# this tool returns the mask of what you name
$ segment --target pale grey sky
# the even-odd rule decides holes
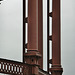
[[[4,58],[12,60],[21,61],[22,61],[22,0],[4,0],[0,6],[0,58]],[[72,75],[70,74],[74,75],[74,71],[75,65],[74,66],[75,60],[74,61],[75,54],[75,39],[74,41],[75,35],[74,36],[75,30],[75,18],[74,16],[75,12],[74,8],[75,10],[75,0],[61,0],[61,47],[62,61],[61,59],[62,66],[64,69],[63,75]],[[46,7],[47,9],[46,5],[47,7],[47,0],[43,0],[43,8],[44,6],[43,13],[43,26],[44,24],[43,30],[44,34],[43,32],[44,39],[43,37],[44,45],[43,43],[44,49],[43,47],[44,51],[44,70],[47,70],[47,65],[46,67],[47,61],[46,63],[47,55],[47,51],[46,53],[47,47],[47,40],[46,42],[47,36],[46,38],[47,29],[46,24],[47,26],[47,18],[46,13],[47,15],[46,9],[47,11]]]
[[[62,33],[61,40],[61,49],[62,51],[61,50],[62,56],[62,65],[64,69],[63,75],[75,75],[74,73],[75,69],[75,39],[74,41],[75,37],[75,15],[74,17],[75,11],[75,0],[61,0],[61,5],[62,3],[61,7],[62,5],[61,14],[61,19],[62,17],[61,22],[61,35]]]
[[[19,61],[17,60],[22,61],[22,56],[21,58],[22,54],[22,0],[4,0],[0,6],[0,57],[5,58],[7,58],[13,60],[13,59]]]

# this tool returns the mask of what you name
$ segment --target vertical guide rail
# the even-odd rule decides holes
[[[27,0],[23,0],[23,61],[24,63],[24,59],[25,47],[25,34],[26,36],[25,32],[26,26],[25,27],[25,22],[26,10],[25,12],[26,8],[26,5],[25,7],[26,1]]]
[[[49,0],[47,0],[47,70],[49,74]]]

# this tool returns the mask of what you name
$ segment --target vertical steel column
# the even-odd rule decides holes
[[[40,1],[38,0],[28,0],[28,42],[27,49],[28,49],[26,54],[25,52],[25,61],[27,64],[31,64],[32,66],[32,71],[31,75],[38,75],[38,60],[41,56],[39,52],[43,53],[42,52],[42,51],[38,49],[43,49],[39,46],[41,45],[42,47],[42,40],[40,41],[41,38],[38,36],[40,35],[43,36],[41,34],[43,33],[41,32],[42,33],[39,32],[43,30],[41,30],[42,28],[41,29],[39,28],[43,26],[41,25],[42,23],[42,19],[41,21],[42,17],[41,19],[42,15],[42,14],[41,10],[42,12],[41,8],[38,7],[42,5],[38,3],[40,3]],[[41,64],[41,61],[40,62]]]
[[[28,0],[28,48],[27,46],[28,50],[29,52],[29,50],[38,51],[38,0]]]
[[[41,69],[43,69],[43,3],[42,5],[43,1],[42,0],[38,0],[38,50],[42,56],[39,60],[39,64]]]
[[[25,9],[26,11],[25,3],[26,5],[26,0],[23,0],[23,61],[24,63],[24,59],[25,47],[25,20],[26,12]]]
[[[52,66],[51,71],[52,75],[62,75],[61,61],[61,54],[60,41],[60,0],[53,0],[53,6],[52,19]]]

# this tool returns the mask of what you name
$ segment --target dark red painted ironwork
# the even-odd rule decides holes
[[[60,22],[60,0],[53,0],[52,5],[52,66],[50,70],[51,71],[51,75],[62,75],[62,72],[63,70],[61,66],[61,49],[60,45],[61,47],[60,38],[60,29],[61,31]]]
[[[38,62],[39,64],[41,69],[43,69],[43,1],[42,0],[38,0],[38,50],[41,55],[41,57]]]
[[[19,75],[27,75],[31,74],[32,69],[31,65],[25,64],[21,62],[14,61],[3,59],[0,58],[0,73],[8,74]]]
[[[42,61],[40,61],[38,59],[41,57],[41,53],[43,56],[43,34],[42,19],[42,0],[28,0],[28,40],[27,49],[27,53],[25,53],[25,62],[29,64],[33,64],[32,65],[33,70],[32,68],[32,74],[34,75],[38,75],[38,69],[39,67],[37,66],[41,65],[40,66],[42,69],[43,62],[42,62],[43,60],[43,58],[41,59]],[[39,63],[38,65],[38,61],[39,61]]]
[[[62,75],[62,72],[63,70],[61,66],[61,56],[60,41],[60,0],[53,0],[53,5],[52,3],[53,7],[52,12],[49,12],[49,5],[50,1],[48,0],[47,1],[47,64],[48,62],[47,67],[47,72],[43,70],[43,16],[42,12],[43,14],[42,10],[43,6],[42,8],[42,0],[28,0],[28,17],[26,17],[26,0],[23,0],[23,63],[9,60],[4,59],[0,59],[0,73],[10,74],[17,75],[49,75],[49,72],[51,72],[51,75]],[[52,17],[52,35],[49,35],[49,28],[50,30],[49,21],[49,17]],[[52,42],[52,59],[49,59],[50,52],[49,49],[49,43],[50,39]],[[26,44],[25,40],[26,36],[25,32],[26,28],[26,23],[28,23],[28,43]],[[52,66],[49,70],[49,64],[52,64]],[[27,48],[27,53],[25,53],[25,48]]]
[[[47,65],[48,69],[47,68],[48,72],[51,72],[51,75],[62,75],[61,61],[61,54],[60,41],[60,0],[52,0],[52,12],[49,12],[49,2],[50,4],[49,0],[47,2],[47,38],[48,36],[47,41],[47,46],[48,44],[47,48],[48,58],[47,56],[48,66]],[[49,35],[49,17],[52,17],[52,35]],[[52,59],[49,59],[49,52],[50,54],[49,47],[49,43],[50,39],[52,42]],[[52,66],[50,70],[49,69],[49,64],[52,64]]]
[[[32,70],[33,68],[31,67],[33,66],[25,63],[24,63],[11,60],[3,59],[0,58],[0,73],[9,74],[13,75],[11,74],[16,75],[32,75]],[[47,72],[39,68],[38,71],[39,75],[49,75]],[[34,66],[36,66],[35,64]]]
[[[29,50],[38,51],[38,0],[33,0],[35,1],[31,0],[28,0],[28,43],[27,47],[28,45],[27,49]]]

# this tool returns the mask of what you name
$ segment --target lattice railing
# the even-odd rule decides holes
[[[0,59],[0,73],[10,74],[17,75],[29,75],[29,74],[31,70],[30,65],[19,62],[8,60],[4,59]]]

